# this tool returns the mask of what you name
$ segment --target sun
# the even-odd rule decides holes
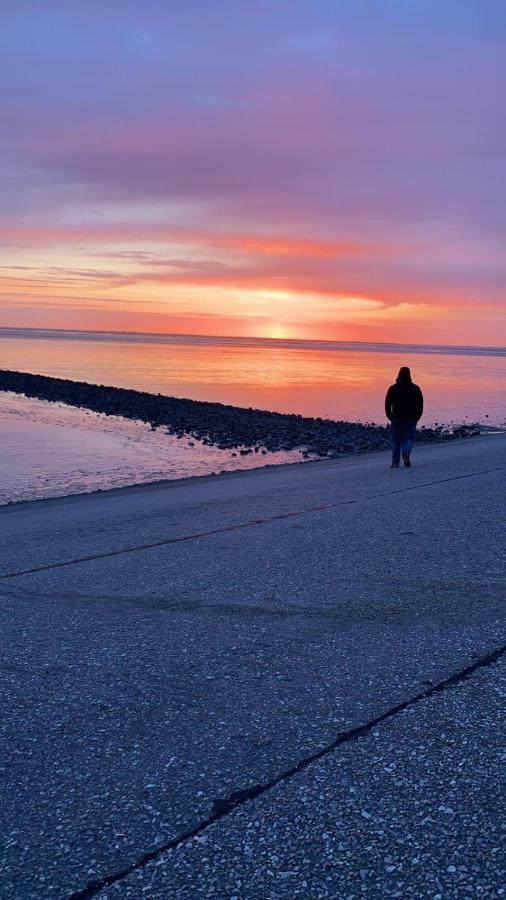
[[[286,339],[290,337],[289,333],[287,329],[283,324],[276,323],[269,326],[267,330],[267,337],[271,339]]]

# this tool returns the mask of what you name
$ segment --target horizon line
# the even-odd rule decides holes
[[[484,351],[506,354],[506,346],[402,343],[381,341],[335,340],[316,338],[298,338],[294,337],[278,338],[256,335],[225,335],[195,334],[184,332],[144,332],[124,330],[102,330],[75,328],[64,328],[20,326],[0,326],[0,333],[27,333],[37,335],[47,334],[71,336],[71,335],[93,337],[105,336],[112,338],[148,338],[156,340],[176,338],[199,342],[234,343],[261,342],[262,344],[306,347],[310,345],[318,345],[324,347],[375,347],[407,349],[433,352],[442,351]]]

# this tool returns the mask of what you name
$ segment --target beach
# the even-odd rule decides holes
[[[104,490],[129,485],[216,474],[225,471],[299,461],[303,458],[298,450],[242,454],[193,440],[189,436],[177,437],[164,428],[153,428],[146,423],[116,415],[106,415],[56,402],[40,400],[9,392],[0,392],[0,453],[4,464],[0,485],[0,504]]]
[[[351,889],[368,894],[418,896],[422,890],[457,898],[468,888],[491,898],[498,883],[499,711],[504,627],[503,506],[506,438],[501,434],[416,448],[414,468],[390,471],[388,451],[295,466],[285,466],[3,507],[0,511],[1,610],[5,649],[2,692],[6,798],[2,811],[4,897],[137,897],[292,896],[304,880],[303,896],[336,897]]]
[[[5,470],[0,489],[0,503],[108,489],[116,486],[195,476],[319,458],[338,457],[384,449],[390,445],[390,431],[383,425],[305,416],[170,396],[4,369],[0,371],[0,446]],[[447,441],[501,430],[486,413],[481,423],[463,422],[431,427],[420,424],[417,439],[420,443]]]
[[[0,503],[100,490],[132,484],[147,483],[382,449],[389,444],[384,407],[384,392],[408,357],[425,394],[425,408],[417,440],[432,441],[506,427],[506,349],[499,347],[449,347],[299,340],[70,331],[4,328],[0,330],[0,451],[5,463],[0,489]]]

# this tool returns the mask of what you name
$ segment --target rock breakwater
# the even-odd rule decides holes
[[[257,409],[236,407],[218,403],[191,400],[133,390],[7,370],[0,370],[0,390],[7,391],[46,401],[57,402],[99,413],[141,421],[180,437],[189,436],[210,445],[240,453],[263,452],[300,448],[303,455],[337,456],[383,449],[390,446],[389,429],[383,426],[305,417],[295,414],[286,414]],[[468,435],[469,431],[465,429],[458,434],[439,428],[420,428],[418,439],[423,442],[437,442]]]

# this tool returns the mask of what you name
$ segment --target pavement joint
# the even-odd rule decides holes
[[[204,832],[208,827],[230,814],[238,807],[264,794],[279,784],[290,780],[316,762],[325,757],[344,744],[357,738],[367,735],[378,725],[392,718],[421,701],[450,689],[466,681],[475,671],[492,665],[498,661],[506,651],[506,644],[478,659],[473,663],[435,684],[394,706],[367,722],[344,732],[338,733],[332,742],[314,753],[305,757],[293,766],[284,771],[268,782],[253,785],[248,788],[234,791],[226,798],[216,798],[210,816],[189,830],[147,852],[140,858],[123,869],[89,882],[84,888],[69,895],[67,900],[86,900],[95,896],[101,891],[126,878],[169,850],[174,849]]]
[[[506,465],[489,469],[472,472],[409,486],[392,491],[386,491],[359,498],[351,498],[330,503],[277,514],[269,517],[257,518],[216,529],[182,536],[161,539],[155,542],[146,543],[57,562],[24,570],[20,570],[0,575],[0,580],[5,580],[52,570],[135,552],[139,552],[207,537],[237,531],[254,526],[267,524],[317,512],[325,511],[343,506],[350,505],[446,483],[493,473],[506,470]]]

